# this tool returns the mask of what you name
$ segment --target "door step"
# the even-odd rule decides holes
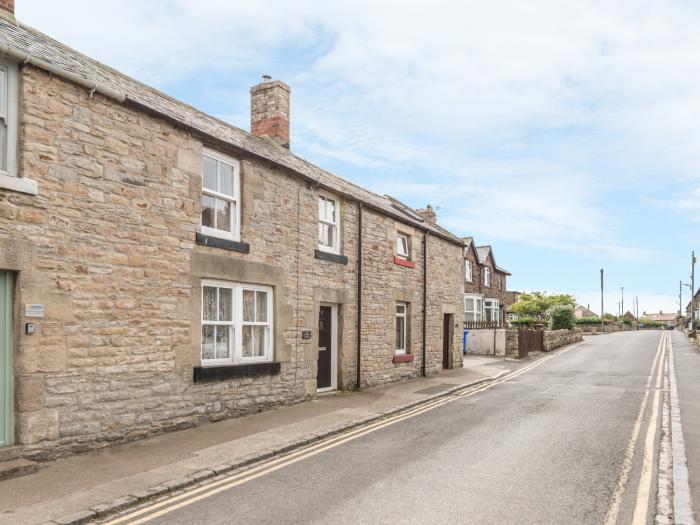
[[[21,455],[22,447],[17,445],[8,446],[0,447],[0,463],[11,460],[18,459]]]
[[[34,473],[40,468],[40,465],[36,462],[20,458],[2,462],[0,462],[0,481],[8,479],[22,476]]]

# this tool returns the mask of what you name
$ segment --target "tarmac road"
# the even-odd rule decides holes
[[[437,407],[373,430],[326,449],[321,448],[305,457],[279,463],[248,478],[235,478],[231,485],[181,498],[177,503],[128,520],[123,523],[183,524],[280,523],[473,523],[478,524],[625,523],[654,521],[656,485],[656,452],[658,448],[660,403],[655,403],[658,377],[652,369],[660,349],[661,330],[599,335],[555,357],[540,359],[533,368],[481,392],[451,400]],[[645,475],[642,467],[645,448],[649,456]]]

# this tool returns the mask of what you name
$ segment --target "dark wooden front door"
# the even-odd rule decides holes
[[[328,388],[332,386],[331,374],[332,356],[332,308],[329,306],[321,306],[319,313],[319,331],[318,333],[319,345],[317,379],[317,389]]]
[[[448,369],[450,365],[450,355],[452,347],[452,318],[453,318],[452,314],[444,314],[443,327],[443,361],[442,365],[443,369]]]

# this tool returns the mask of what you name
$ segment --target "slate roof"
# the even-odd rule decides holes
[[[662,322],[667,321],[675,321],[678,317],[678,313],[665,313],[662,312],[658,313],[646,313],[641,317],[647,318],[653,321],[658,321]]]
[[[366,204],[384,214],[432,233],[461,246],[461,239],[438,225],[422,220],[416,220],[411,213],[396,208],[389,199],[374,193],[322,169],[295,155],[289,150],[202,112],[155,89],[139,82],[66,46],[36,30],[20,23],[16,25],[0,17],[0,46],[16,53],[36,58],[69,74],[76,75],[89,82],[99,85],[125,97],[125,103],[149,110],[173,120],[197,133],[216,139],[257,157],[271,161],[317,183],[321,187]]]

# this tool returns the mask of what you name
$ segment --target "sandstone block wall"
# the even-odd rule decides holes
[[[545,330],[544,333],[543,350],[547,352],[576,342],[582,341],[582,333],[577,330]]]
[[[316,394],[319,304],[325,302],[339,304],[338,387],[353,388],[356,374],[358,204],[341,200],[341,245],[348,264],[319,260],[313,255],[317,244],[318,189],[302,183],[296,176],[254,158],[194,136],[163,121],[144,114],[28,65],[21,69],[20,165],[23,175],[39,182],[38,197],[0,190],[0,268],[15,271],[15,436],[30,457],[57,456],[304,400]],[[387,217],[365,210],[363,220],[363,282],[362,385],[377,384],[419,375],[421,359],[422,235]],[[207,383],[193,383],[193,367],[200,364],[201,326],[201,280],[205,278],[265,284],[274,289],[274,359],[282,364],[280,374]],[[241,160],[241,240],[251,245],[247,254],[196,245],[195,235],[199,228],[202,150],[209,146]],[[461,247],[431,236],[428,240],[428,326],[427,373],[436,373],[442,366],[443,315],[453,315],[449,367],[461,366],[462,283]],[[413,363],[393,363],[395,301],[410,302],[410,351],[417,355]],[[396,228],[406,228],[413,236],[414,269],[393,264]],[[36,335],[23,335],[25,303],[45,304],[45,318],[35,319]],[[305,329],[312,330],[312,339],[301,339]]]

